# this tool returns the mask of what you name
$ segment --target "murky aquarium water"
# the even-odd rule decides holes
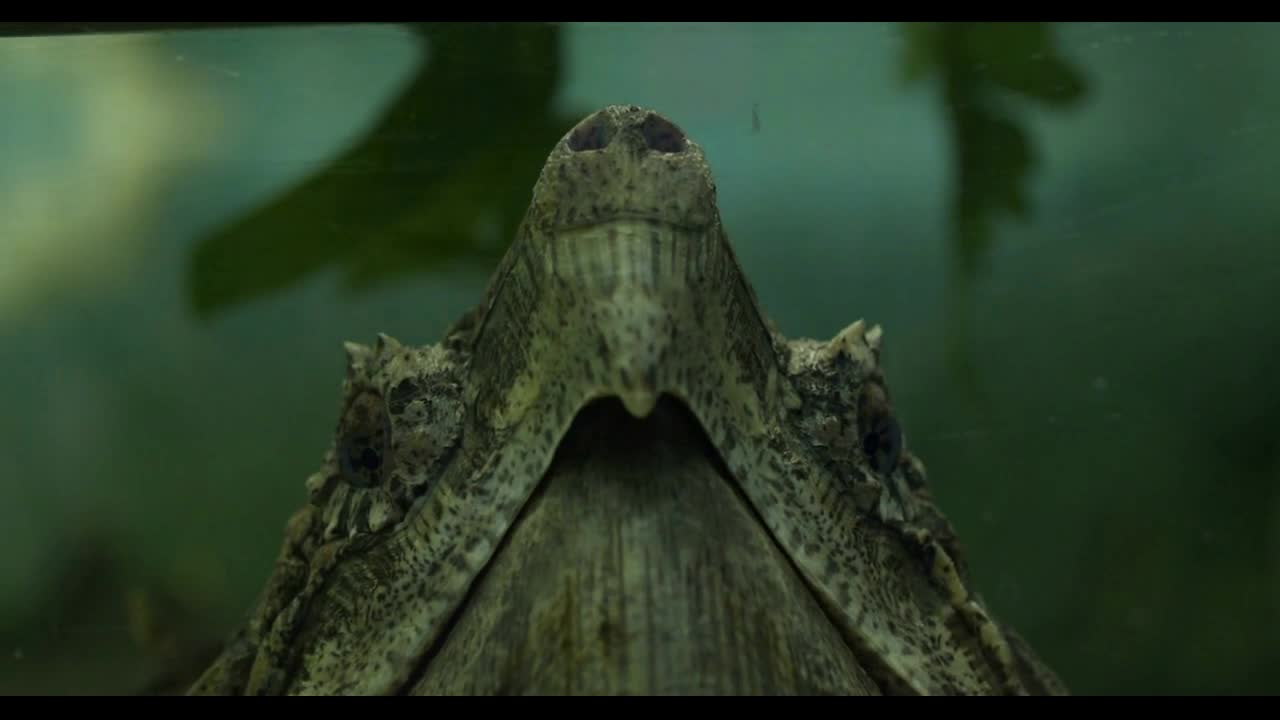
[[[194,26],[71,26],[0,23],[0,517],[0,693],[64,695],[211,692],[640,694],[1271,694],[1280,672],[1280,202],[1280,25],[1248,24],[498,24]]]

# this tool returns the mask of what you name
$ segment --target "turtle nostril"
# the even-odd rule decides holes
[[[612,135],[611,128],[606,117],[600,112],[581,123],[573,130],[568,139],[568,148],[575,152],[604,149],[610,142]]]
[[[672,123],[657,115],[651,113],[641,125],[641,132],[649,149],[660,153],[679,153],[685,150],[687,143],[684,133]]]

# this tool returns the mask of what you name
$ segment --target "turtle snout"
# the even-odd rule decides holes
[[[643,221],[688,229],[703,229],[718,221],[714,183],[701,147],[678,126],[658,112],[635,106],[611,105],[583,117],[566,134],[551,153],[534,188],[529,223],[543,231],[577,229],[618,221]]]
[[[617,114],[602,111],[593,114],[585,119],[572,130],[568,138],[568,148],[574,152],[596,151],[605,150],[620,134],[626,137],[628,144],[661,154],[675,154],[683,152],[688,146],[687,137],[675,124],[653,112],[645,112],[641,118],[631,117],[618,117]]]

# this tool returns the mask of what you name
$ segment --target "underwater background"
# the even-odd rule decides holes
[[[426,345],[474,304],[519,221],[546,152],[578,119],[608,103],[647,105],[672,119],[704,148],[716,177],[723,222],[764,309],[786,335],[828,338],[858,317],[884,326],[886,375],[909,446],[926,464],[933,493],[958,531],[984,599],[1035,647],[1075,694],[1270,694],[1280,669],[1280,255],[1280,25],[1262,23],[898,24],[531,24],[321,25],[103,33],[0,23],[0,529],[0,693],[133,693],[227,635],[256,597],[336,423],[344,341],[372,342],[378,332]]]

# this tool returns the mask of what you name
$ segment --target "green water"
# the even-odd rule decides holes
[[[552,142],[578,118],[607,103],[642,104],[663,112],[703,145],[716,173],[723,219],[764,308],[787,335],[827,337],[858,317],[885,326],[887,375],[910,446],[926,462],[936,497],[959,531],[985,599],[1038,649],[1077,694],[1274,693],[1280,669],[1280,356],[1280,202],[1280,83],[1280,26],[1269,24],[1084,24],[1006,30],[906,28],[892,24],[482,26],[424,30],[374,25],[0,38],[0,391],[0,528],[0,693],[132,693],[188,646],[222,638],[257,593],[335,423],[344,342],[387,332],[409,343],[431,343],[478,298]]]

